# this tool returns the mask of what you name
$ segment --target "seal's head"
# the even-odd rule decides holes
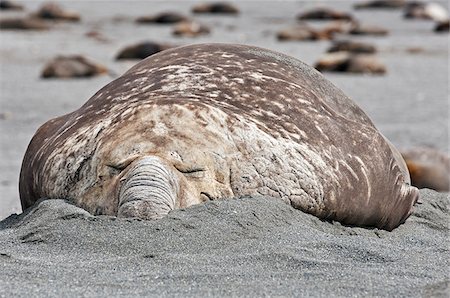
[[[103,138],[103,145],[93,156],[97,159],[97,184],[87,192],[80,192],[83,205],[92,210],[98,202],[95,197],[113,198],[118,201],[118,214],[149,219],[159,218],[175,208],[181,208],[209,200],[232,197],[230,178],[229,158],[231,150],[225,141],[226,137],[210,118],[215,116],[210,111],[198,109],[194,112],[188,108],[179,106],[159,107],[160,113],[141,115],[135,114],[136,119],[123,124],[121,128],[115,128],[110,135],[107,131]],[[103,206],[112,206],[107,200]],[[141,207],[149,204],[149,208]],[[91,201],[94,205],[89,207]]]
[[[235,154],[230,142],[229,132],[225,129],[227,116],[219,110],[211,107],[196,107],[188,105],[160,105],[154,104],[146,108],[130,106],[115,110],[118,113],[94,123],[82,120],[93,119],[86,113],[73,112],[59,128],[58,119],[52,120],[39,129],[29,146],[29,152],[35,149],[39,152],[35,155],[26,154],[22,168],[20,187],[23,209],[31,206],[35,198],[45,197],[69,199],[94,214],[107,214],[148,219],[156,219],[165,215],[171,210],[185,207],[209,200],[232,197],[230,177],[230,160]],[[43,175],[31,169],[37,165],[47,174]]]

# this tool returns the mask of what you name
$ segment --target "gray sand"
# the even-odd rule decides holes
[[[18,296],[60,297],[99,296],[259,296],[325,296],[358,297],[377,296],[392,297],[449,296],[449,226],[450,218],[448,194],[441,194],[428,190],[421,190],[422,204],[418,205],[413,215],[403,225],[391,232],[381,230],[346,227],[336,223],[324,222],[310,215],[301,212],[278,200],[265,198],[245,198],[212,202],[185,209],[171,212],[168,217],[157,221],[144,221],[101,216],[96,217],[62,200],[47,200],[20,216],[13,215],[0,223],[0,295],[5,297]]]

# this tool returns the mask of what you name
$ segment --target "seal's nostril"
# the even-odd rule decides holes
[[[200,195],[201,199],[203,202],[207,201],[211,201],[215,199],[209,194],[205,192],[201,192]]]

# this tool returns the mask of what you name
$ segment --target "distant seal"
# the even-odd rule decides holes
[[[56,3],[48,2],[49,3],[44,3],[37,12],[33,13],[32,16],[38,18],[43,19],[63,21],[72,22],[79,22],[81,19],[80,15],[76,12],[70,11],[68,11],[64,9],[57,4]]]
[[[331,8],[327,7],[316,7],[301,13],[297,16],[297,19],[302,20],[341,20],[352,21],[354,20],[353,16],[349,13],[335,10]]]
[[[311,27],[306,24],[298,24],[298,25],[288,28],[280,30],[277,34],[278,40],[283,41],[291,41],[293,40],[302,41],[309,40],[307,41],[324,40],[329,40],[334,38],[334,34],[335,32],[334,28],[315,29]]]
[[[92,213],[158,219],[174,209],[185,207],[205,201],[234,197],[262,195],[280,199],[296,208],[327,220],[336,220],[348,225],[371,226],[391,230],[399,225],[409,216],[418,197],[418,189],[409,185],[409,175],[401,155],[377,130],[361,109],[319,73],[302,62],[282,54],[251,46],[220,44],[203,44],[175,48],[153,55],[137,64],[122,76],[105,86],[76,111],[48,121],[35,134],[24,157],[20,178],[20,195],[23,209],[28,208],[39,198],[67,198]]]
[[[450,157],[446,154],[433,148],[427,147],[417,147],[402,151],[401,153],[407,165],[411,179],[411,184],[419,188],[427,188],[442,192],[450,192]]]
[[[20,4],[13,1],[7,0],[1,0],[0,3],[0,10],[22,10],[24,9],[23,5]]]
[[[337,52],[326,53],[316,62],[314,67],[321,72],[326,71],[338,72],[359,73],[378,74],[382,74],[386,73],[386,68],[384,64],[378,60],[376,56],[371,54],[366,54],[356,53],[349,51],[341,51]]]
[[[189,18],[183,15],[173,12],[163,12],[156,15],[144,16],[137,18],[136,21],[138,23],[145,23],[164,24],[172,24],[181,22],[185,21],[189,21]]]
[[[352,6],[356,9],[393,9],[402,8],[406,5],[406,1],[404,0],[371,0],[373,1],[369,1],[361,3],[356,3],[356,4]]]
[[[172,34],[176,36],[193,37],[197,37],[197,36],[210,34],[211,31],[209,27],[203,24],[196,21],[185,21],[177,23],[173,28],[172,33]]]
[[[81,55],[71,55],[69,56],[57,56],[47,63],[42,71],[41,76],[43,78],[71,78],[90,77],[107,73],[108,69],[104,66],[93,61]]]
[[[435,3],[423,2],[417,1],[413,1],[407,3],[405,7],[404,14],[404,18],[433,20],[439,22],[444,22],[450,19],[446,8],[444,8],[441,4]]]
[[[144,59],[150,56],[159,52],[176,46],[163,43],[159,43],[151,41],[146,41],[140,43],[128,46],[121,50],[116,56],[116,60],[131,59]]]
[[[192,12],[195,13],[200,14],[204,13],[211,14],[237,14],[239,13],[239,9],[237,7],[230,3],[224,2],[217,2],[215,3],[205,3],[196,5],[192,8]]]
[[[450,28],[450,20],[446,20],[448,21],[441,21],[436,24],[433,30],[435,32],[449,32]]]
[[[50,29],[50,25],[48,24],[44,21],[39,19],[27,17],[14,17],[12,18],[6,18],[0,19],[0,30],[46,30]]]
[[[368,43],[349,40],[337,40],[339,41],[335,41],[327,51],[329,53],[345,51],[345,52],[356,53],[373,54],[377,52],[377,48],[373,45]]]

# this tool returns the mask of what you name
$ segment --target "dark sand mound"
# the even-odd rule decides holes
[[[391,232],[380,230],[345,227],[337,223],[325,222],[294,209],[278,200],[263,198],[247,198],[213,202],[170,213],[168,217],[158,221],[144,221],[100,216],[96,217],[62,200],[41,201],[38,205],[24,214],[11,216],[0,223],[0,294],[7,296],[72,296],[140,295],[153,296],[324,296],[406,296],[411,297],[448,295],[449,279],[449,195],[421,189],[422,203],[404,225]]]

